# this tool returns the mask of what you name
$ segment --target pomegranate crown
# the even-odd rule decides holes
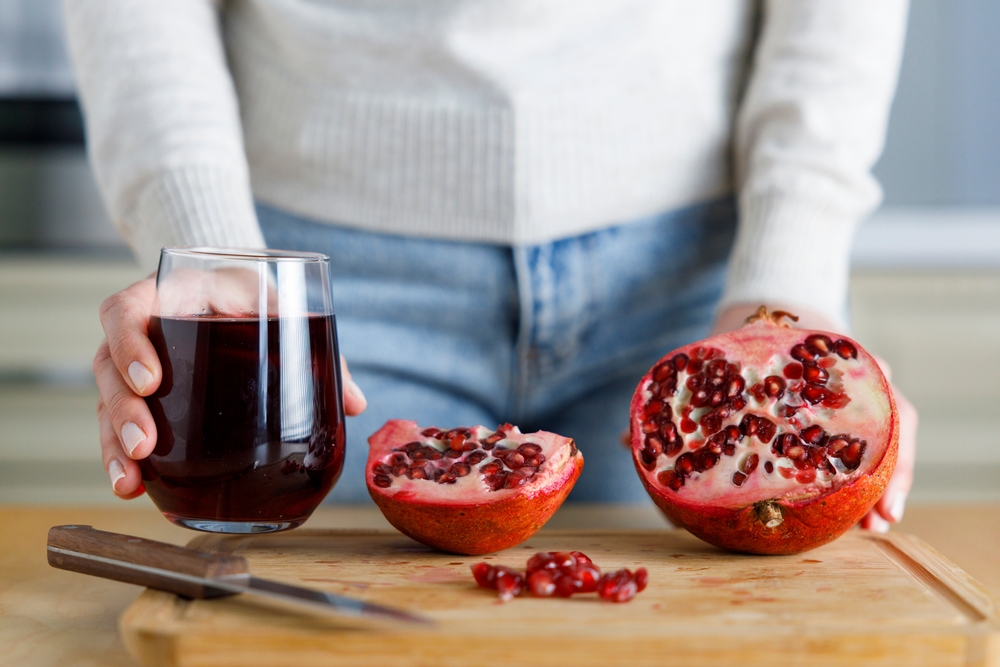
[[[796,323],[799,318],[795,315],[786,311],[777,310],[769,312],[765,306],[761,305],[755,312],[746,319],[745,324],[750,324],[762,320],[781,327],[789,328],[792,326],[784,320],[787,318]]]

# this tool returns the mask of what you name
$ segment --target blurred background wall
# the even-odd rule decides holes
[[[1000,39],[1000,4],[994,0],[913,0],[907,45],[885,153],[875,170],[885,189],[885,206],[858,232],[852,271],[852,311],[857,338],[891,363],[897,384],[916,403],[922,417],[914,500],[929,502],[1000,500],[1000,310]],[[102,336],[96,309],[103,298],[140,277],[124,245],[107,220],[86,161],[81,121],[62,37],[59,0],[0,0],[0,502],[114,502],[99,459],[95,410],[97,394],[88,366]]]

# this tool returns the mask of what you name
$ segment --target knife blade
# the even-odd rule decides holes
[[[83,525],[64,525],[51,528],[48,535],[47,551],[49,565],[58,568],[144,586],[177,594],[187,598],[206,599],[242,594],[256,596],[273,602],[296,605],[326,613],[355,625],[410,623],[433,626],[433,621],[424,616],[348,597],[260,578],[251,574],[246,559],[238,555],[204,552],[137,537],[102,531]]]

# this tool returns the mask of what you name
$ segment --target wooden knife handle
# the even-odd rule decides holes
[[[100,531],[85,525],[52,526],[48,534],[48,562],[53,567],[149,587],[199,599],[224,596],[230,594],[194,581],[185,581],[171,578],[166,574],[173,573],[205,579],[236,575],[249,575],[248,563],[243,557],[202,552],[156,541],[115,533]],[[137,569],[126,567],[127,563],[141,567]]]

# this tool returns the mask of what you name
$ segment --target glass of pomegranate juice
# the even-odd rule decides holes
[[[290,529],[303,523],[331,489],[340,475],[344,457],[344,418],[339,357],[329,280],[328,256],[316,253],[208,248],[164,248],[161,255],[157,279],[157,303],[149,324],[149,335],[162,365],[163,379],[157,391],[146,399],[157,426],[155,451],[140,463],[144,485],[151,499],[171,522],[193,529],[226,533],[255,533]]]

